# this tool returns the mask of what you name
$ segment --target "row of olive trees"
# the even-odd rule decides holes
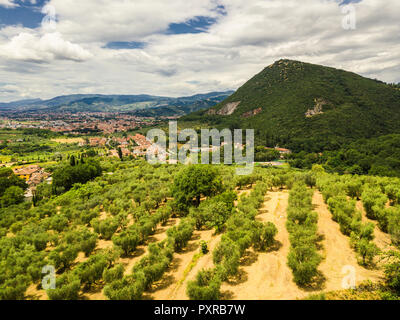
[[[238,273],[240,258],[249,247],[253,246],[258,249],[265,249],[271,246],[274,242],[274,238],[277,232],[276,227],[271,223],[264,224],[260,222],[256,222],[254,218],[257,214],[257,210],[261,205],[268,187],[265,183],[259,182],[249,196],[242,196],[239,203],[237,212],[231,216],[226,222],[226,232],[222,237],[221,241],[213,253],[213,261],[216,267],[213,269],[203,269],[197,275],[195,280],[188,283],[187,289],[187,293],[190,299],[195,300],[218,300],[220,297],[220,287],[222,282]]]
[[[339,224],[342,233],[350,238],[350,243],[352,247],[356,252],[359,258],[358,261],[360,264],[365,266],[373,263],[375,257],[379,250],[373,242],[374,236],[374,223],[362,223],[362,213],[356,209],[356,201],[360,199],[363,194],[365,180],[362,177],[346,175],[344,176],[324,174],[319,176],[317,184],[332,215],[333,220]]]
[[[400,208],[398,204],[398,199],[395,195],[396,193],[400,193],[400,185],[389,184],[381,188],[377,186],[366,185],[362,194],[362,201],[368,218],[378,221],[378,225],[381,230],[390,234],[394,244],[399,245],[400,243]],[[391,207],[385,207],[389,199],[391,202]],[[383,188],[385,193],[381,192]]]
[[[62,290],[53,294],[53,298],[74,299],[79,290],[87,288],[89,283],[95,282],[101,284],[103,280],[99,279],[100,271],[96,272],[96,280],[91,280],[87,272],[74,270],[83,268],[77,261],[78,254],[82,251],[94,266],[92,270],[102,270],[102,259],[90,260],[100,252],[96,249],[98,238],[109,239],[127,229],[127,214],[131,215],[140,232],[139,241],[153,228],[155,223],[164,223],[170,216],[171,212],[166,210],[163,204],[169,195],[169,185],[173,180],[176,169],[172,166],[152,166],[144,161],[134,161],[115,164],[111,161],[101,163],[105,171],[112,171],[111,174],[105,174],[93,181],[80,185],[76,185],[69,191],[54,198],[44,197],[34,208],[29,202],[8,207],[7,210],[0,209],[0,239],[2,250],[0,250],[0,299],[24,299],[27,287],[32,283],[39,284],[43,265],[55,265]],[[98,219],[102,210],[109,213],[113,216],[103,221]],[[136,246],[130,237],[126,246]],[[12,237],[5,237],[8,232],[14,233]],[[90,231],[91,223],[95,230]],[[120,246],[114,246],[117,252]],[[134,199],[137,192],[140,196]]]
[[[125,214],[118,210],[113,213],[113,203],[111,203],[110,210],[114,217],[103,220],[94,219],[91,223],[95,231],[99,233],[105,239],[112,239],[116,249],[121,249],[123,254],[128,255],[135,251],[137,246],[144,243],[148,237],[155,232],[158,224],[164,224],[168,221],[172,214],[171,207],[168,205],[158,208],[160,201],[153,201],[153,205],[146,207],[146,202],[141,201],[137,196],[134,200],[140,205],[134,209],[134,213],[135,223],[127,228],[126,212]],[[123,293],[130,288],[131,298],[138,298],[147,287],[151,283],[161,276],[170,263],[171,254],[169,254],[171,245],[166,246],[162,251],[159,246],[151,245],[149,250],[150,254],[146,257],[138,264],[137,268],[144,270],[144,275],[140,272],[133,272],[132,276],[123,279],[124,269],[122,265],[118,264],[111,268],[102,268],[102,275],[104,282],[108,284],[107,291],[110,298],[115,298],[113,288],[118,287],[122,281],[126,281],[130,282],[134,279],[138,279],[133,285],[122,289]],[[169,244],[175,241],[182,241],[181,237],[175,235],[175,238],[169,238]],[[137,185],[129,187],[133,192],[139,191]],[[144,193],[150,193],[149,197],[152,197],[151,191],[146,188]],[[100,270],[99,270],[97,280],[101,279]],[[151,214],[149,209],[157,209]],[[121,290],[117,290],[117,295],[121,295]],[[157,193],[157,189],[154,185],[154,192]],[[169,179],[164,179],[164,183],[170,180]],[[122,299],[128,297],[123,294]],[[120,200],[120,198],[112,201],[114,202]],[[82,285],[86,282],[81,280]],[[178,228],[179,233],[182,228]],[[119,230],[118,234],[114,234]],[[158,263],[154,264],[155,260]]]
[[[290,250],[288,256],[288,266],[292,269],[294,280],[298,286],[308,286],[312,285],[319,273],[318,267],[322,260],[321,256],[318,252],[318,239],[317,229],[318,215],[312,211],[312,190],[307,189],[306,185],[300,183],[294,185],[290,192],[288,209],[287,210],[287,222],[286,226],[290,236]]]
[[[210,228],[214,228],[218,231],[232,212],[234,199],[236,199],[236,195],[230,191],[221,192],[227,188],[221,181],[220,173],[210,166],[187,166],[182,169],[175,180],[172,190],[175,199],[172,206],[174,211],[187,216],[183,218],[178,226],[174,226],[167,230],[167,239],[160,243],[149,245],[149,254],[144,257],[133,267],[131,275],[112,279],[105,288],[104,292],[109,299],[116,300],[134,300],[141,299],[143,292],[151,287],[152,283],[161,279],[168,267],[172,259],[174,252],[179,252],[185,247],[192,236],[195,226],[199,229],[205,227]],[[210,197],[205,200],[201,201],[201,197]]]
[[[109,271],[105,276],[105,280],[107,284],[104,289],[104,294],[111,300],[138,300],[142,298],[144,291],[149,289],[153,283],[161,279],[163,275],[168,268],[172,260],[174,252],[182,250],[191,238],[194,230],[195,221],[192,218],[188,217],[182,219],[178,226],[168,229],[167,234],[167,239],[159,243],[149,245],[149,253],[138,262],[133,268],[131,274],[127,276],[123,276],[123,272],[116,270]]]
[[[137,245],[143,242],[145,238],[155,232],[151,225],[141,225],[135,224],[113,238],[115,249],[107,253],[107,255],[99,254],[91,255],[87,261],[77,265],[72,271],[65,272],[66,276],[61,278],[56,290],[48,290],[48,295],[50,299],[77,299],[82,285],[84,290],[89,289],[92,284],[101,282],[102,280],[106,283],[113,283],[114,281],[121,280],[123,275],[124,269],[122,265],[118,264],[113,267],[113,262],[119,257],[121,253],[128,254],[135,249]],[[57,268],[60,268],[60,261],[62,266],[66,271],[75,260],[80,249],[78,245],[82,246],[87,242],[83,241],[76,243],[69,247],[65,247],[64,251],[58,252],[55,250],[48,256]],[[169,218],[170,212],[165,208],[161,208],[153,217],[153,226],[164,220]],[[156,258],[149,259],[152,261],[164,261],[165,270],[169,263],[165,263],[165,259],[163,260]],[[181,237],[176,236],[176,241],[182,241]],[[153,250],[150,250],[150,258],[152,255]],[[89,237],[88,242],[94,239]],[[179,233],[182,228],[178,228]],[[171,243],[175,241],[171,239]],[[93,245],[89,246],[93,249]],[[79,287],[77,284],[79,279]],[[160,270],[160,268],[155,269]]]
[[[227,187],[222,181],[220,172],[211,166],[192,165],[181,168],[174,180],[174,184],[171,189],[174,200],[168,212],[175,212],[185,217],[181,220],[180,224],[167,230],[167,239],[160,243],[149,245],[149,254],[140,260],[134,267],[131,275],[117,279],[106,285],[104,292],[109,299],[140,299],[144,291],[148,289],[156,281],[160,280],[170,263],[174,252],[179,252],[185,247],[192,236],[195,226],[200,230],[203,226],[214,227],[218,230],[219,226],[224,223],[232,210],[235,197],[230,191],[223,192]],[[127,246],[124,250],[135,250],[131,244],[139,244],[139,234],[130,229],[138,229],[134,227],[126,230],[127,236],[123,232],[113,238],[114,244],[123,247],[122,240],[126,238]],[[162,208],[150,217],[156,221],[167,216],[157,218],[157,214],[164,212]],[[133,226],[139,226],[142,218]],[[208,197],[207,199],[202,201],[202,197]]]
[[[372,223],[362,223],[362,213],[356,210],[356,204],[355,200],[348,200],[346,196],[342,195],[332,196],[328,201],[328,205],[329,209],[332,214],[333,220],[339,223],[341,232],[346,236],[350,236],[351,244],[361,259],[358,261],[363,265],[370,265],[373,261],[374,257],[378,253],[378,249],[373,242],[375,225]]]
[[[72,270],[62,273],[62,275],[57,277],[56,282],[56,287],[53,289],[48,289],[47,293],[49,300],[78,300],[81,288],[82,287],[87,290],[91,288],[95,284],[99,283],[105,277],[106,277],[117,268],[121,268],[120,265],[114,265],[115,261],[119,258],[120,254],[119,250],[108,249],[104,249],[89,257],[89,259],[80,263]]]
[[[137,246],[144,243],[149,236],[154,234],[159,224],[164,224],[168,221],[172,214],[172,210],[169,205],[158,209],[153,215],[149,215],[143,216],[137,221],[132,225],[124,229],[118,234],[112,236],[112,238],[114,245],[121,248],[126,256],[130,254],[135,251]]]
[[[138,262],[132,269],[132,273],[126,276],[116,271],[109,275],[106,280],[107,284],[104,289],[105,295],[111,300],[136,300],[141,299],[144,291],[149,289],[153,283],[161,279],[168,268],[172,260],[174,252],[179,252],[185,247],[192,236],[195,229],[195,225],[199,223],[193,210],[201,205],[201,197],[217,195],[222,189],[222,183],[217,171],[207,166],[188,166],[180,170],[171,189],[174,197],[174,201],[171,208],[170,206],[158,209],[155,214],[150,216],[153,221],[163,222],[167,221],[172,212],[176,212],[182,215],[188,215],[182,218],[178,226],[171,227],[167,231],[167,239],[159,243],[149,245],[149,253]],[[113,238],[114,244],[122,248],[126,254],[133,251],[140,242],[140,238],[144,239],[138,231],[138,227],[143,226],[141,222],[142,216],[135,225],[129,228]],[[211,203],[211,199],[203,202]]]
[[[400,209],[399,205],[400,191],[400,179],[396,178],[378,177],[367,176],[335,175],[321,174],[318,180],[318,187],[323,193],[325,202],[328,203],[330,197],[337,196],[347,196],[353,199],[362,201],[367,217],[373,220],[377,220],[379,228],[383,231],[390,234],[394,244],[400,244]]]

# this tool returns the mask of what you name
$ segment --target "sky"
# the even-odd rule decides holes
[[[400,0],[170,0],[0,0],[0,102],[37,98],[47,99],[55,96],[71,94],[147,94],[167,96],[183,96],[214,91],[235,90],[256,74],[277,60],[285,58],[340,68],[387,82],[400,82]]]

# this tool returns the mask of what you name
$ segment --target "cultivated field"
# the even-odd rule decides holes
[[[399,196],[396,192],[399,180],[384,178],[330,175],[320,170],[306,172],[280,168],[256,169],[251,176],[235,176],[233,167],[189,166],[153,166],[139,160],[112,165],[113,175],[104,174],[92,181],[50,198],[44,198],[35,206],[24,204],[7,207],[8,216],[1,214],[1,227],[4,232],[0,241],[3,249],[1,267],[4,272],[0,289],[1,299],[137,300],[141,299],[164,300],[204,299],[249,300],[288,300],[314,298],[366,298],[377,299],[397,296],[393,280],[398,274],[388,271],[400,261],[396,257],[399,240]],[[54,266],[56,274],[56,289],[43,289],[41,281],[41,268],[46,265]],[[363,291],[357,296],[343,286],[350,270],[354,270],[354,284]],[[389,250],[393,250],[396,256],[387,257]],[[10,248],[16,253],[10,257]],[[9,268],[10,263],[20,267]]]

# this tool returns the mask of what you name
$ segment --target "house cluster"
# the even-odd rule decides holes
[[[281,158],[284,158],[284,156],[292,153],[292,151],[288,149],[284,148],[276,147],[275,148],[265,147],[266,150],[274,150],[279,151],[279,152],[281,156]]]
[[[110,157],[118,157],[118,148],[120,148],[123,156],[142,156],[146,155],[147,150],[152,147],[152,143],[144,136],[140,134],[135,134],[137,135],[120,138],[113,137],[112,140],[117,146],[115,149],[110,150]]]
[[[91,147],[104,146],[102,147],[106,146],[107,142],[108,142],[107,138],[101,137],[94,137],[89,139],[89,144]]]
[[[49,178],[50,174],[44,171],[44,169],[37,165],[30,165],[30,166],[18,168],[14,168],[13,171],[15,175],[26,181],[29,186],[31,187],[36,186],[46,179]]]
[[[139,117],[132,115],[121,113],[101,113],[81,112],[79,113],[42,113],[16,114],[12,113],[8,114],[0,124],[0,127],[16,129],[21,128],[30,128],[47,129],[55,132],[67,134],[81,134],[97,132],[101,132],[105,134],[112,134],[116,132],[124,132],[146,125],[152,125],[159,121],[152,117]]]

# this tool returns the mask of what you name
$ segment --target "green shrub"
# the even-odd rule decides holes
[[[220,296],[220,290],[221,282],[214,270],[201,270],[197,275],[195,280],[188,282],[187,290],[187,294],[191,300],[219,300]]]
[[[273,245],[275,241],[275,237],[278,231],[276,227],[273,223],[269,222],[265,224],[260,224],[257,231],[257,240],[255,244],[255,245],[258,249],[265,250]]]
[[[240,258],[240,250],[237,244],[234,241],[224,236],[222,240],[216,248],[213,253],[213,261],[215,265],[220,265],[223,269],[223,274],[220,274],[222,280],[226,280],[227,277],[235,275],[238,271]]]
[[[104,289],[104,293],[108,299],[113,300],[140,300],[142,296],[144,289],[144,282],[142,278],[138,278],[138,274],[134,276],[127,276],[119,280],[114,281],[111,283],[106,285]]]
[[[168,237],[174,239],[175,251],[179,251],[183,249],[191,238],[194,230],[195,221],[192,219],[186,218],[188,219],[183,219],[178,226],[168,229],[167,232]]]
[[[55,269],[63,270],[68,269],[73,262],[74,262],[78,255],[79,251],[79,247],[75,245],[60,245],[60,246],[55,249],[56,250],[51,251],[48,257],[50,262],[57,268]]]
[[[394,290],[399,294],[400,294],[400,253],[396,251],[390,251],[385,255],[389,262],[385,265],[385,269],[384,271],[387,285]]]
[[[392,240],[394,244],[399,245],[400,243],[400,208],[396,207],[391,210],[392,212],[388,216],[388,231],[391,236]]]
[[[119,235],[114,235],[112,238],[113,243],[118,247],[120,247],[124,252],[126,256],[130,254],[132,252],[136,250],[136,248],[140,243],[140,236],[139,232],[135,229],[134,228],[130,228],[121,232]]]
[[[109,269],[105,269],[103,272],[103,280],[107,283],[111,283],[115,281],[120,280],[123,278],[124,272],[124,268],[122,264],[117,264],[117,265]]]
[[[95,232],[99,234],[106,240],[110,240],[118,228],[119,226],[117,219],[113,218],[109,218],[104,220],[100,220],[96,218],[97,219],[91,220],[91,224]]]
[[[172,260],[173,254],[173,249],[164,242],[156,244],[149,244],[149,254],[144,257],[133,267],[132,272],[133,275],[140,276],[144,282],[144,288],[149,289],[152,283],[161,279],[164,273],[167,269],[169,265]]]
[[[79,296],[80,286],[80,282],[79,277],[71,273],[64,273],[56,279],[56,289],[48,289],[47,292],[48,298],[51,300],[78,300]]]
[[[377,212],[379,209],[383,209],[388,201],[388,197],[384,194],[382,194],[381,190],[379,187],[375,187],[367,186],[362,194],[362,201],[368,218],[376,220],[378,219]]]
[[[17,275],[15,278],[6,280],[4,283],[0,284],[0,300],[23,300],[25,297],[25,292],[29,285],[29,277],[25,275]]]
[[[201,251],[203,255],[204,253],[204,255],[208,253],[209,252],[207,242],[206,243],[203,239],[200,243]]]
[[[316,250],[314,246],[305,245],[301,245],[294,248],[291,248],[288,257],[288,266],[292,269],[295,283],[302,286],[306,286],[311,284],[318,273],[318,267],[322,259]]]

